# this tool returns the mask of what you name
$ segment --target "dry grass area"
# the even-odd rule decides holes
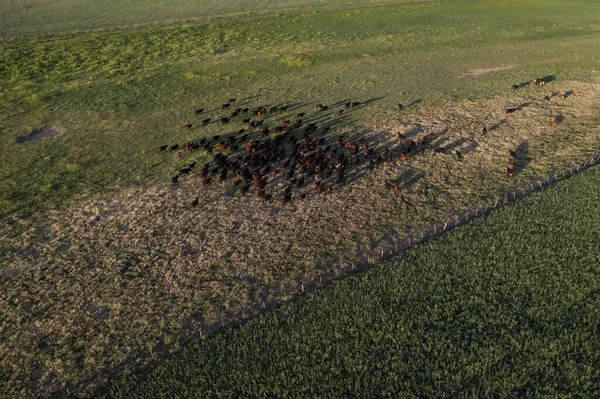
[[[467,76],[478,76],[491,73],[510,69],[514,67],[515,66],[508,66],[504,67],[483,68],[471,70],[467,72],[460,76],[461,78]]]
[[[241,317],[262,304],[282,300],[299,291],[302,284],[360,261],[366,252],[388,244],[392,237],[403,239],[437,222],[443,221],[535,178],[575,163],[600,148],[600,84],[555,82],[542,87],[528,87],[485,101],[440,104],[438,109],[418,109],[400,115],[403,120],[389,121],[366,132],[345,132],[347,137],[364,136],[379,148],[389,146],[395,160],[370,171],[365,164],[350,172],[344,185],[336,185],[332,194],[318,193],[309,187],[306,201],[283,205],[276,194],[270,204],[232,190],[229,185],[201,187],[199,175],[192,174],[175,186],[168,183],[148,189],[131,189],[113,198],[83,198],[66,210],[9,219],[0,226],[0,307],[2,314],[0,329],[0,391],[11,397],[46,394],[92,381],[97,382],[122,365],[131,369],[165,347],[177,347],[179,341],[231,318]],[[402,162],[398,159],[403,143],[397,132],[417,141],[427,135],[431,143],[429,149]],[[518,151],[517,178],[511,179],[504,173],[508,149]],[[383,185],[385,180],[401,185],[400,194],[395,195]],[[505,108],[521,105],[519,111],[506,115]],[[448,149],[447,155],[433,152],[439,146]],[[197,196],[200,204],[193,209],[188,204]],[[555,97],[557,92],[570,94],[563,101]],[[454,154],[458,149],[465,156],[461,162]],[[556,127],[549,126],[549,120],[559,121]],[[480,132],[484,124],[489,129],[485,135]],[[279,194],[284,187],[270,190]],[[549,102],[542,97],[554,94]]]

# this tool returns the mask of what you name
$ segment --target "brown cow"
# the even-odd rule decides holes
[[[256,198],[257,200],[261,199],[264,195],[265,194],[264,189],[259,187],[256,192]]]

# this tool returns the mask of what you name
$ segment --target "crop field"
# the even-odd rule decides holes
[[[600,255],[597,250],[600,245],[600,168],[594,167],[549,189],[502,208],[438,239],[416,247],[396,260],[375,266],[365,273],[349,277],[226,332],[200,341],[192,347],[156,362],[141,373],[119,379],[89,397],[100,398],[303,397],[333,398],[346,397],[490,397],[503,398],[526,397],[593,397],[600,389],[600,337],[597,330],[600,323]]]
[[[0,38],[0,397],[66,396],[67,392],[86,392],[108,377],[132,371],[220,324],[241,319],[265,305],[284,302],[300,292],[303,283],[326,280],[355,263],[365,263],[365,253],[388,246],[392,239],[403,239],[527,183],[577,163],[600,150],[600,4],[584,1],[539,1],[355,2],[289,0],[273,11],[267,2],[227,3],[229,8],[213,8],[211,2],[196,2],[185,16],[183,0],[172,7],[171,22],[137,10],[142,2],[128,2],[122,13],[81,2],[70,8],[78,20],[60,11],[68,2],[37,2],[28,17],[23,10],[34,2],[6,1],[0,9]],[[284,204],[286,186],[285,157],[272,162],[265,194],[245,193],[236,173],[202,175],[202,164],[214,165],[220,152],[232,159],[248,156],[247,142],[273,143],[285,137],[284,153],[288,158],[310,123],[318,127],[311,137],[321,148],[336,149],[341,135],[344,143],[337,151],[352,160],[341,180],[334,168],[319,173],[322,193],[313,188],[315,173],[297,168],[291,199]],[[303,112],[301,129],[277,133],[284,119],[293,122]],[[261,106],[270,111],[266,115],[232,114],[233,107],[254,109]],[[516,152],[515,178],[506,175],[508,150]],[[247,117],[270,128],[266,133],[241,121]],[[193,162],[198,165],[172,184],[171,179]],[[187,152],[184,144],[203,142],[201,147]],[[548,82],[541,87],[531,83],[537,76]],[[218,148],[234,139],[239,148]],[[328,110],[316,111],[315,104],[329,104]],[[221,107],[236,98],[230,109]]]

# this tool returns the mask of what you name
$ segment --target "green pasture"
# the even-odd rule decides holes
[[[253,13],[283,10],[332,8],[347,5],[373,5],[400,4],[410,2],[410,0],[279,0],[275,1],[259,0],[178,0],[174,1],[156,0],[149,1],[137,0],[112,0],[108,1],[76,0],[59,1],[47,0],[5,0],[0,5],[0,37],[11,37],[25,35],[33,35],[54,34],[80,30],[102,29],[139,24],[174,20],[203,18],[235,13]],[[418,2],[428,2],[432,0],[421,0]]]
[[[542,0],[528,2],[459,0],[455,1],[349,5],[322,8],[235,15],[98,32],[12,39],[0,44],[0,216],[61,206],[81,194],[116,191],[126,186],[164,182],[189,159],[202,159],[202,154],[163,157],[155,153],[158,145],[180,143],[203,136],[227,133],[241,128],[239,122],[226,127],[216,124],[183,132],[182,124],[199,121],[192,111],[203,106],[212,119],[225,114],[216,108],[230,97],[237,97],[245,106],[291,104],[290,112],[277,117],[294,116],[295,112],[312,110],[315,103],[334,104],[347,99],[365,101],[367,105],[339,121],[335,127],[359,129],[373,122],[401,117],[395,109],[398,102],[420,106],[434,105],[438,99],[469,99],[497,95],[510,89],[510,85],[543,76],[587,81],[600,59],[600,3],[572,0],[567,8],[562,1]],[[50,125],[63,135],[42,141],[17,144],[16,139]],[[509,66],[513,68],[479,76],[459,77],[468,70]],[[46,6],[51,15],[63,2]],[[31,20],[31,26],[41,30],[42,22]],[[25,3],[8,2],[14,10]]]
[[[221,334],[200,341],[192,347],[161,359],[139,373],[114,380],[90,398],[312,397],[317,398],[361,397],[544,398],[594,397],[600,389],[600,338],[598,334],[600,299],[600,226],[600,169],[596,166],[550,188],[494,212],[436,240],[417,247],[396,260],[375,267],[363,274],[349,277]]]

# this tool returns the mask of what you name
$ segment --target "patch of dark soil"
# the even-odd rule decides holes
[[[22,143],[39,141],[45,139],[52,138],[60,135],[61,133],[57,130],[50,127],[45,127],[45,128],[33,130],[29,135],[25,136],[17,137],[16,142],[20,144]]]

